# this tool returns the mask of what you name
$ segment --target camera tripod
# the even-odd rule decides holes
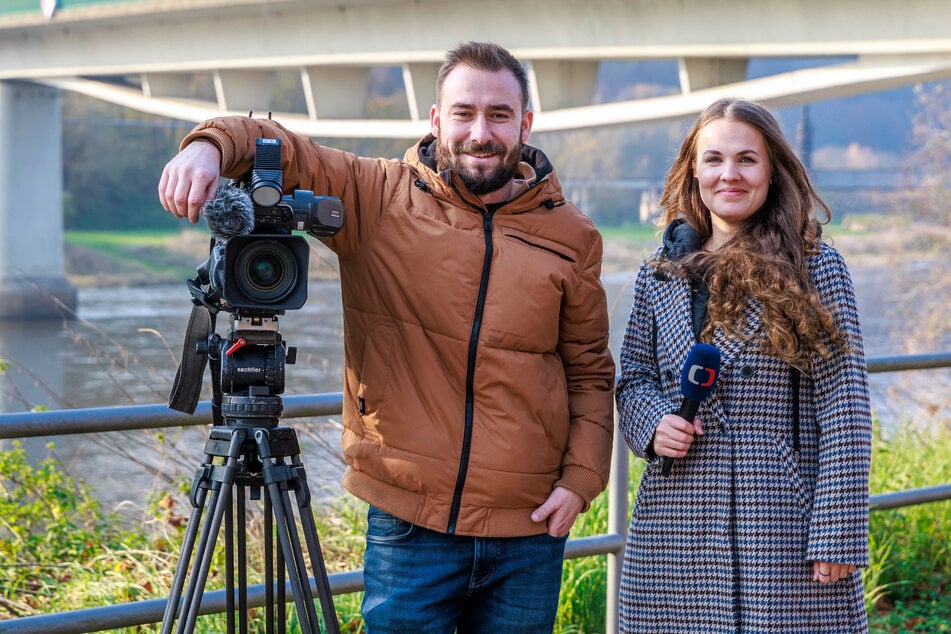
[[[161,634],[170,634],[177,618],[176,634],[193,633],[222,522],[225,526],[227,631],[234,634],[237,609],[239,632],[248,633],[247,524],[247,499],[263,500],[265,519],[264,542],[264,576],[266,632],[286,631],[287,582],[293,595],[302,633],[309,634],[322,632],[299,535],[304,535],[326,631],[331,634],[340,633],[310,502],[311,498],[295,430],[279,424],[284,405],[272,386],[250,386],[242,394],[227,393],[220,397],[220,409],[215,408],[215,422],[204,448],[205,458],[196,471],[190,494],[192,509],[162,623]],[[272,385],[283,368],[285,347],[276,331],[276,322],[261,335],[254,329],[230,332],[227,342],[214,333],[207,337],[208,346],[198,345],[198,354],[220,361],[225,375],[230,364],[240,372],[260,369]],[[195,358],[184,357],[178,375],[194,380]],[[194,326],[197,311],[193,311],[189,337],[199,340],[209,331],[203,326]],[[238,350],[249,344],[265,350],[265,356],[253,352],[243,359]],[[169,405],[183,411],[180,388],[176,387]],[[297,520],[289,492],[293,491],[297,509]],[[183,595],[190,562],[192,574]],[[215,381],[216,402],[220,383]],[[198,375],[203,369],[203,362],[198,365]]]

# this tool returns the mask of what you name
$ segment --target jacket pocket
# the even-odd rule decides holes
[[[808,519],[811,514],[813,496],[811,488],[807,486],[801,475],[792,447],[780,437],[774,435],[770,435],[777,455],[784,470],[791,493],[797,501],[803,517]]]
[[[362,361],[359,386],[356,395],[356,406],[364,422],[365,432],[374,433],[384,405],[384,399],[390,376],[395,334],[395,328],[392,324],[380,322],[368,328]]]
[[[577,261],[577,257],[573,249],[563,244],[535,235],[515,229],[511,227],[504,227],[500,230],[504,236],[517,240],[523,244],[546,253],[556,256],[564,261],[573,263]]]

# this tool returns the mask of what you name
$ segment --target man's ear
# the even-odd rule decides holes
[[[431,105],[430,114],[431,134],[435,137],[439,137],[439,114],[437,104]]]
[[[533,123],[533,111],[529,109],[526,109],[523,114],[523,118],[521,124],[521,137],[522,143],[526,143],[530,136]]]

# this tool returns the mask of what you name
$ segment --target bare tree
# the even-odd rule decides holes
[[[951,225],[951,82],[940,82],[926,85],[919,85],[915,88],[919,110],[913,115],[912,148],[906,161],[905,178],[907,186],[904,197],[907,210],[915,220],[933,222],[945,227]]]

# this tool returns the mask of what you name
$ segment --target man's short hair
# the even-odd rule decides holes
[[[445,79],[451,71],[460,65],[465,65],[478,70],[497,72],[507,70],[511,72],[519,83],[522,95],[522,110],[528,109],[529,99],[529,89],[527,72],[521,63],[508,50],[494,43],[482,42],[466,42],[447,52],[445,60],[438,74],[436,84],[436,91],[437,105],[441,99],[441,92]]]

